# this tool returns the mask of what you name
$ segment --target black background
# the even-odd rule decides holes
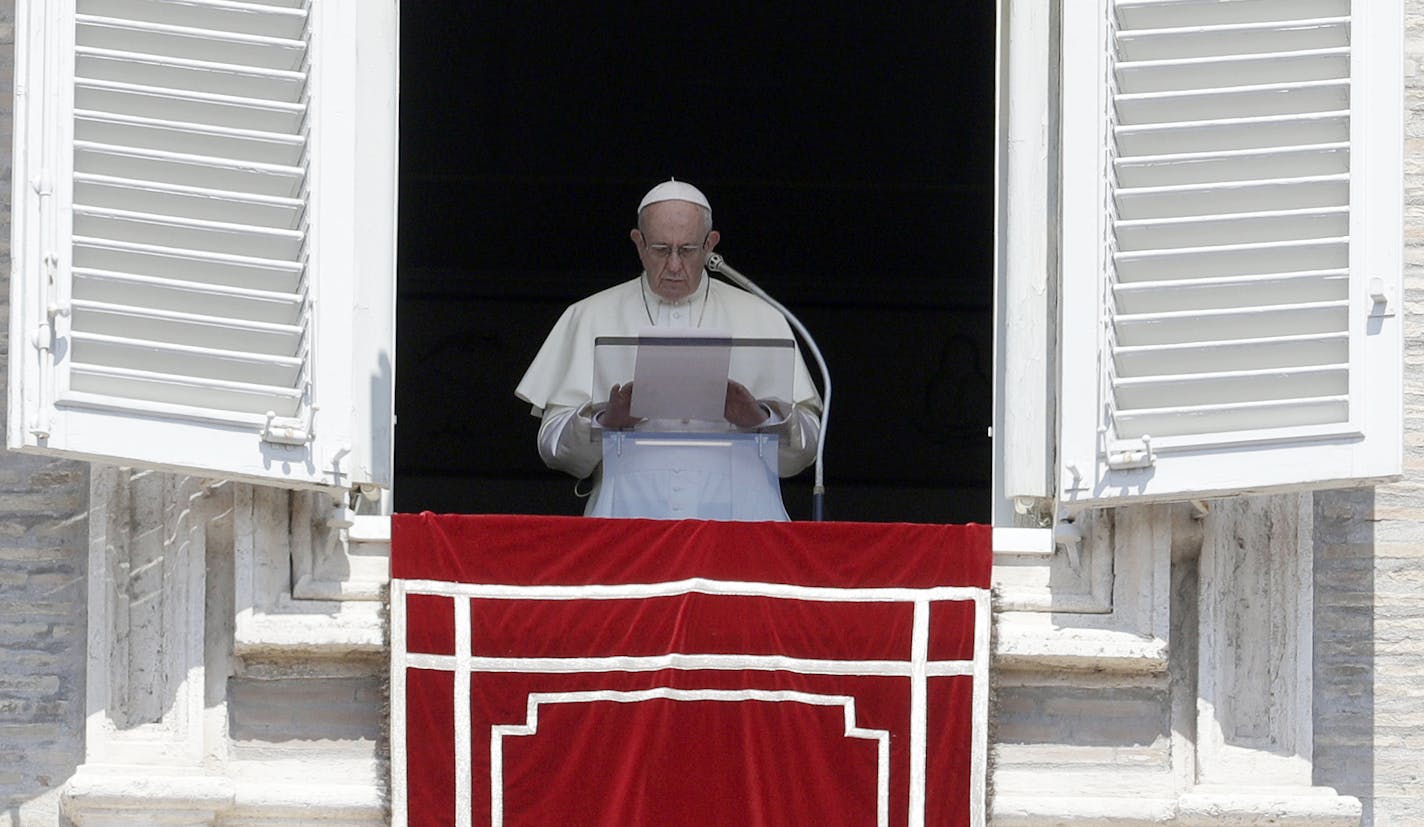
[[[638,263],[627,234],[643,192],[670,175],[696,184],[709,196],[722,240],[717,251],[798,314],[817,339],[832,371],[834,395],[826,454],[827,516],[832,519],[947,522],[988,521],[990,464],[994,3],[908,3],[869,13],[812,4],[583,5],[406,2],[401,9],[401,133],[395,505],[398,511],[580,514],[571,478],[544,468],[534,449],[537,422],[512,392],[551,324],[568,303],[637,274]],[[787,508],[796,519],[808,517],[810,471],[785,484]]]

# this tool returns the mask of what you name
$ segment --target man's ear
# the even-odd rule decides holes
[[[629,236],[635,245],[637,247],[641,250],[643,243],[643,238],[640,231],[636,228],[633,228],[630,232]]]
[[[706,247],[706,251],[710,253],[714,248],[720,239],[720,233],[714,229],[707,236]]]

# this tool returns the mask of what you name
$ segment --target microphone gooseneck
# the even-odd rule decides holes
[[[829,372],[823,356],[810,333],[794,314],[748,278],[730,266],[720,254],[712,253],[707,258],[705,266],[708,271],[722,274],[730,281],[766,302],[783,315],[800,336],[815,360],[820,372],[824,389],[815,460],[812,511],[813,521],[824,521],[824,477],[823,454],[831,404],[832,388]]]

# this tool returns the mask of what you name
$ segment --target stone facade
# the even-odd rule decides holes
[[[992,754],[996,824],[1424,824],[1424,469],[1424,227],[1424,0],[1408,0],[1406,291],[1408,322],[1406,480],[1376,489],[1127,509],[1094,517],[1080,548],[1055,558],[1038,593],[1030,576],[1002,569],[1005,599],[997,630]],[[0,826],[47,827],[68,824],[378,824],[384,821],[384,669],[380,580],[382,536],[317,498],[273,490],[0,453]],[[8,159],[14,3],[0,0],[0,156]],[[8,250],[9,163],[0,222],[0,249]]]
[[[1419,369],[1424,363],[1424,162],[1424,2],[1406,2],[1405,269],[1405,480],[1373,490],[1316,494],[1316,661],[1315,665],[1316,733],[1315,769],[1317,780],[1362,799],[1366,824],[1424,824],[1424,670],[1424,380]]]

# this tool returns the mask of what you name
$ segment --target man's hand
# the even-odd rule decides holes
[[[633,383],[629,382],[623,385],[615,384],[610,388],[608,406],[597,419],[598,424],[607,429],[621,429],[638,424],[642,419],[631,416],[630,412]]]
[[[746,387],[738,382],[728,380],[724,411],[724,416],[727,421],[738,427],[749,428],[763,424],[768,418],[767,412]]]

